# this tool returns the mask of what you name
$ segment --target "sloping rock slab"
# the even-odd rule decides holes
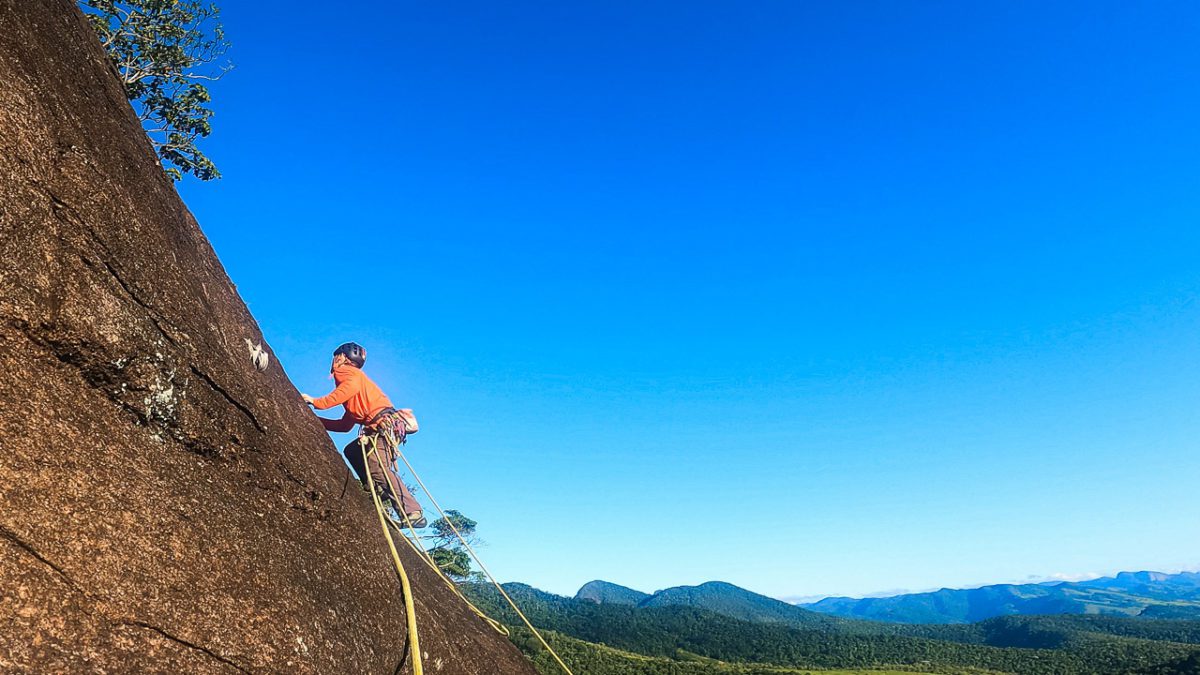
[[[253,369],[243,339],[261,340],[262,336],[201,231],[164,175],[93,32],[70,0],[0,0],[0,370],[0,606],[0,672],[409,672],[402,598],[369,498],[351,479],[339,455],[277,363],[261,374]],[[427,673],[534,673],[513,645],[481,622],[406,549],[403,557],[413,580]]]

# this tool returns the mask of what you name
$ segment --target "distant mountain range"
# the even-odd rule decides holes
[[[1200,573],[1187,572],[1175,574],[1144,572],[1122,572],[1115,576],[1086,581],[1033,584],[1000,584],[971,589],[943,589],[933,592],[899,595],[891,597],[858,599],[841,597],[829,598],[801,606],[815,611],[846,617],[905,623],[969,623],[1001,615],[1058,614],[1099,614],[1169,618],[1200,618]]]
[[[722,582],[710,582],[696,586],[678,586],[649,594],[605,581],[592,581],[581,588],[574,598],[602,604],[654,607],[681,606],[698,608],[746,621],[778,623],[800,628],[831,627],[839,624],[838,617],[913,624],[951,624],[972,623],[1003,615],[1098,614],[1179,619],[1200,619],[1200,573],[1123,572],[1117,575],[1088,581],[1029,584],[1000,584],[971,589],[943,589],[934,592],[861,599],[836,597],[802,605],[793,605]]]

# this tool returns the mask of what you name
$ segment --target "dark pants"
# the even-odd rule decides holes
[[[377,436],[378,456],[373,453],[367,456],[367,468],[363,466],[363,447],[365,443],[367,452],[371,453],[373,445],[368,439],[359,438],[344,447],[344,455],[362,483],[367,484],[367,469],[380,493],[406,515],[422,510],[419,504],[396,473],[394,468],[395,456],[394,446],[386,434],[381,433]]]

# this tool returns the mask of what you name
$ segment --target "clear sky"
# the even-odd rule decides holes
[[[214,87],[214,132],[204,145],[225,176],[215,183],[183,182],[180,189],[298,389],[324,395],[330,351],[348,339],[368,347],[367,372],[422,423],[408,453],[440,501],[479,520],[485,560],[497,575],[568,595],[596,577],[646,591],[719,579],[776,597],[869,593],[1144,569],[1176,570],[1200,565],[1200,304],[1200,49],[1200,5],[1189,2],[604,2],[221,3],[236,69]]]

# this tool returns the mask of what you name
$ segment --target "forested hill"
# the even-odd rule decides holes
[[[678,586],[648,594],[607,582],[593,581],[583,586],[576,595],[575,599],[605,604],[622,604],[646,608],[676,606],[696,607],[739,619],[761,622],[774,622],[797,627],[809,627],[844,624],[845,620],[809,610],[723,582],[709,582],[695,586]]]
[[[616,584],[600,580],[589,582],[580,588],[574,598],[599,603],[636,605],[650,596],[642,592]]]
[[[648,607],[687,606],[710,610],[731,617],[756,622],[776,622],[798,627],[814,627],[843,625],[844,621],[746,590],[734,585],[722,582],[709,582],[696,586],[680,586],[659,591],[641,602],[639,606]]]

